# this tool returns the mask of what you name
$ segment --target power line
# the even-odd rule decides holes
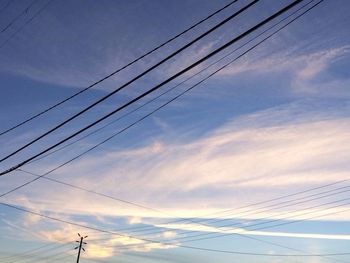
[[[58,252],[47,256],[41,257],[32,256],[24,262],[22,263],[28,263],[32,261],[34,258],[35,262],[40,262],[45,261],[43,262],[48,262],[49,259],[51,263],[52,262],[64,259],[68,257],[69,256],[73,256],[69,254],[67,256],[67,252],[69,252],[73,250],[71,249],[65,249],[67,250],[60,251]]]
[[[55,144],[47,148],[39,153],[4,171],[0,173],[0,176],[8,173],[14,170],[19,168],[25,164],[38,157],[53,149],[63,143],[78,135],[88,129],[92,127],[123,109],[158,89],[169,82],[188,71],[205,61],[212,57],[221,51],[227,48],[236,42],[259,28],[280,15],[284,13],[293,7],[301,2],[303,0],[295,0],[290,4],[262,21],[251,28],[220,47],[210,53],[194,63],[180,71],[174,75],[147,91],[123,105],[117,108],[111,112],[99,119],[81,129],[62,140]],[[2,159],[2,161],[6,159],[15,154],[36,141],[39,138],[45,136],[43,135],[24,146],[7,156]],[[238,13],[256,2],[256,0],[237,12]],[[55,129],[63,125],[64,122],[54,128]],[[49,133],[50,131],[46,133],[45,134]]]
[[[95,194],[112,199],[116,201],[122,202],[136,206],[146,209],[156,211],[154,212],[159,212],[163,213],[163,212],[152,208],[137,204],[114,197],[101,193],[78,186],[65,182],[60,181],[55,179],[53,179],[27,171],[21,169],[17,169],[17,170],[34,176],[38,178],[42,178],[61,184],[80,190],[88,192]],[[269,30],[287,19],[292,16],[305,7],[310,4],[313,0],[312,0],[295,11],[280,21],[258,35],[244,44],[232,51],[228,54],[213,63],[210,64],[210,65],[194,75],[190,77],[185,80],[186,81],[196,75],[203,71],[224,58],[233,53],[237,50],[254,40]],[[169,91],[169,90],[168,90],[156,97],[162,96],[165,93]],[[44,174],[47,175],[53,172],[52,170]],[[184,81],[177,85],[170,89],[170,90],[178,86],[180,84],[184,82]],[[310,10],[306,10],[303,14],[308,11]],[[105,126],[104,126],[99,129],[106,127],[106,125]],[[146,105],[144,104],[139,107]],[[35,159],[34,161],[38,160],[39,159]],[[108,123],[110,124],[106,124],[109,125],[112,123]],[[232,63],[233,61],[229,62]],[[121,116],[124,117],[125,115]],[[93,131],[96,132],[97,130]],[[2,196],[1,194],[0,197]]]
[[[326,203],[327,204],[325,205],[335,203],[341,201],[348,200],[349,198],[346,199],[338,200],[334,202]],[[190,238],[194,237],[203,236],[203,233],[202,235],[198,235],[187,237],[186,237],[187,239]],[[268,222],[264,222],[262,223],[256,224],[253,226],[265,224]],[[282,219],[279,219],[277,220],[268,221],[271,222],[279,221]],[[240,233],[230,233],[230,235],[235,235]],[[316,206],[312,207],[310,207],[306,209],[311,209],[315,208]],[[318,205],[317,207],[324,206],[325,204],[321,204],[323,205]],[[301,214],[303,215],[310,214],[308,211],[307,213]],[[280,246],[280,245],[273,243],[275,245]],[[262,242],[264,242],[263,240],[259,240]],[[258,240],[260,239],[254,239],[256,240],[260,241]],[[338,193],[340,192],[336,193],[336,194],[340,194]],[[297,215],[297,217],[299,216],[301,215]],[[287,216],[285,219],[288,218]],[[312,200],[307,200],[310,201]],[[329,192],[328,190],[327,192]],[[325,197],[324,195],[323,197]],[[294,203],[293,205],[295,205]],[[313,211],[312,213],[314,213]],[[279,214],[278,216],[280,216]],[[205,233],[204,235],[206,235]],[[178,238],[177,240],[179,240]]]
[[[232,235],[234,235],[234,233],[225,233],[227,234],[222,234],[214,236],[208,237],[201,237],[206,235],[208,234],[203,234],[195,236],[191,236],[194,237],[200,237],[200,238],[189,240],[184,241],[186,242],[190,242],[203,240]],[[283,222],[272,226],[273,227],[281,226],[304,221],[316,218],[317,218],[321,217],[317,215],[318,216],[314,216],[300,219],[289,222]],[[266,222],[262,222],[251,225],[248,227],[257,226],[277,222],[284,220],[286,220],[292,218],[289,216],[287,216],[283,218],[274,219]],[[305,209],[303,210],[310,209],[319,208],[325,205],[334,204],[342,201],[349,200],[350,198],[346,198],[342,199],[311,207]],[[340,207],[348,205],[350,205],[350,203],[344,203],[346,204],[342,204],[323,209],[322,210],[322,211],[329,210]],[[247,229],[250,231],[262,230],[271,228],[271,226],[265,226],[264,227],[260,227],[252,229]],[[315,212],[306,212],[301,214],[297,215],[297,217],[312,214]],[[332,212],[321,216],[325,216],[329,215],[338,214],[338,212]],[[340,211],[340,213],[348,211],[350,211],[350,208]]]
[[[257,228],[253,229],[248,229],[250,227],[264,225],[280,221],[297,217],[314,213],[315,212],[305,212],[305,213],[293,216],[294,217],[290,216],[290,211],[286,212],[277,214],[277,220],[276,218],[272,216],[262,218],[258,218],[251,221],[253,222],[256,221],[260,221],[268,219],[272,219],[267,221],[255,223],[256,224],[245,225],[242,223],[229,224],[221,226],[215,227],[214,228],[220,229],[235,226],[232,228],[228,230],[233,230],[238,228],[239,226],[243,227],[245,226],[249,231],[261,230],[263,229],[270,228],[270,226]],[[323,207],[323,206],[332,204],[344,201],[350,200],[350,198],[344,198],[339,200],[333,201],[326,203],[320,204],[305,208],[302,210],[309,210]],[[186,242],[190,242],[193,240],[187,241],[188,238],[193,238],[206,236],[216,234],[214,233],[206,233],[202,234],[198,234],[190,236],[185,237],[181,237],[175,240],[178,241],[183,239],[187,240]],[[226,234],[220,234],[214,237],[219,237],[229,235],[233,235],[236,233],[228,233]],[[324,209],[324,207],[322,211],[328,210],[329,208]],[[292,222],[299,222],[299,220],[295,220]],[[284,217],[279,217],[284,215],[288,215]],[[332,210],[335,207],[331,207]],[[305,219],[299,219],[303,221]],[[274,225],[274,227],[276,226],[280,226],[278,225]],[[196,231],[191,231],[194,232],[198,232]],[[206,239],[205,237],[203,240]],[[297,209],[296,212],[298,211]],[[210,225],[205,225],[208,226]],[[201,240],[203,239],[198,239]]]
[[[71,159],[52,169],[38,177],[34,178],[34,179],[16,187],[0,195],[2,197],[19,189],[24,187],[49,174],[57,170],[84,155],[91,151],[110,140],[116,136],[124,132],[138,123],[145,119],[183,95],[202,83],[232,63],[252,50],[262,43],[267,40],[300,17],[318,5],[322,0],[315,5],[308,9],[280,28],[276,31],[253,46],[237,57],[233,60],[221,67],[196,84],[190,87],[186,90],[182,92],[175,97],[160,106],[148,114],[139,119],[121,130],[99,143],[78,155]]]
[[[326,193],[330,191],[321,192],[316,194],[310,195],[313,196],[318,196],[310,199],[307,199],[309,196],[302,197],[286,201],[290,203],[283,205],[285,202],[264,206],[266,207],[252,209],[247,211],[247,212],[231,214],[235,216],[235,218],[242,218],[250,216],[256,216],[256,215],[268,212],[273,211],[277,209],[285,208],[313,201],[319,200],[324,198],[333,196],[345,193],[350,191],[350,189],[344,190],[322,196],[322,194]],[[209,226],[208,223],[217,223],[229,221],[232,219],[230,218],[212,218],[210,219],[203,219],[199,221],[191,220],[196,224],[204,225],[205,226]],[[268,217],[258,218],[251,220],[251,222],[265,220],[272,217]],[[162,233],[162,231],[155,231],[151,232],[147,232],[142,234],[155,234]],[[233,223],[235,224],[229,223],[231,224],[221,226],[219,227],[233,226],[237,225],[241,225],[241,223]],[[179,234],[187,234],[190,232],[186,231]],[[258,211],[263,208],[265,210]],[[344,187],[340,187],[339,189],[345,188]],[[338,189],[334,189],[333,191],[339,190]],[[134,230],[130,233],[135,232]],[[190,231],[193,232],[198,232],[196,231]]]
[[[276,215],[272,216],[268,216],[260,218],[255,218],[249,222],[254,222],[256,221],[260,223],[246,225],[242,223],[230,223],[225,225],[213,226],[206,223],[210,220],[203,220],[195,222],[195,224],[199,224],[202,226],[209,227],[217,229],[222,229],[223,227],[225,231],[236,229],[239,227],[243,226],[247,228],[253,226],[266,225],[264,224],[272,223],[277,221],[281,221],[281,216],[285,215],[289,215],[293,212],[297,212],[300,210],[294,210],[296,211],[291,211],[280,213]],[[277,209],[313,201],[322,199],[326,197],[329,197],[341,194],[341,191],[333,194],[321,196],[316,198],[293,203],[286,206],[277,207]],[[315,206],[308,207],[302,210],[308,210],[322,207],[325,205],[336,203],[340,201],[345,201],[350,199],[349,197],[344,199],[338,200],[323,204],[319,204]],[[171,227],[171,222],[169,223],[164,223],[156,227],[161,228],[177,230],[177,228]],[[181,237],[176,239],[176,241],[183,239],[187,239],[189,238],[201,236],[212,235],[213,233],[203,234]],[[182,232],[176,234],[188,234],[192,233],[201,232],[200,230],[185,230]],[[164,232],[162,231],[156,231],[144,233],[140,233],[143,235],[155,235]],[[268,209],[263,211],[249,214],[244,216],[252,215],[256,215],[262,212],[269,212],[275,209]],[[300,216],[301,215],[297,215],[292,217],[290,216],[285,217],[284,219],[288,219]],[[215,223],[220,222],[220,220],[217,220],[209,223]],[[162,226],[170,223],[170,227]],[[130,231],[127,233],[134,233],[138,231]],[[119,229],[113,231],[120,231],[125,229]],[[297,201],[300,199],[290,200],[293,201]],[[268,220],[270,221],[261,222],[263,220]],[[324,193],[318,193],[319,196]],[[221,221],[225,221],[229,219],[224,219]],[[238,233],[230,233],[233,235]],[[238,213],[236,217],[237,219],[239,214]],[[309,212],[305,213],[309,215]],[[228,226],[231,229],[227,229]],[[307,198],[306,196],[302,198]],[[258,230],[257,228],[253,230]]]
[[[240,234],[240,232],[235,232],[233,233],[222,233],[215,236],[203,237],[204,236],[209,235],[205,233],[198,235],[189,236],[185,238],[177,238],[166,241],[171,242],[170,245],[180,241],[184,243],[211,239],[215,238]],[[266,229],[273,228],[279,226],[292,224],[326,216],[331,215],[339,214],[345,212],[350,211],[350,208],[348,208],[343,210],[329,213],[327,214],[313,216],[300,219],[292,221],[287,221],[277,224],[270,226],[266,226],[253,229],[248,229],[248,231],[253,231]],[[349,200],[350,198],[346,198],[335,201],[330,202],[307,208],[308,209],[319,208],[325,205],[334,204],[341,202],[345,200]],[[131,245],[109,246],[114,248],[135,247],[145,244],[129,244]],[[336,208],[343,207],[341,206],[349,205],[350,203],[344,203],[346,204],[341,204],[329,207],[325,209],[322,209],[322,211],[330,210]],[[278,222],[283,220],[294,219],[294,217],[287,216],[287,217],[272,220],[268,223],[274,222]],[[312,215],[316,212],[306,212],[302,214],[296,215],[298,216]],[[313,256],[333,256],[337,254],[324,254],[318,255],[314,254]],[[256,226],[265,224],[268,222],[263,222],[251,225],[247,227]],[[138,237],[132,236],[134,238],[142,240],[144,239]],[[193,238],[196,237],[198,238],[188,240],[188,238]],[[231,229],[226,230],[225,232],[231,230]],[[211,234],[217,234],[215,233],[208,233]],[[168,244],[170,243],[166,243],[164,244]],[[302,209],[305,210],[307,209]],[[178,246],[181,247],[183,246]]]
[[[337,183],[340,183],[338,182],[330,184],[329,184],[325,186],[318,187],[315,189],[319,189],[327,186],[333,185]],[[310,191],[310,188],[309,190],[303,191],[298,193],[298,194],[300,193],[304,193]],[[285,197],[281,197],[279,198],[274,199],[272,200],[277,200]],[[182,220],[183,219],[174,221],[175,222],[184,221]],[[89,191],[91,190],[84,189],[80,189],[85,191],[87,191],[85,190]],[[38,177],[39,176],[32,173],[31,174]],[[344,182],[348,180],[343,181],[345,180],[343,180],[339,182]],[[53,180],[50,178],[48,178],[48,180]],[[290,195],[287,196],[289,196],[296,195],[294,194]],[[256,203],[258,204],[262,203],[260,202],[261,203]],[[226,210],[229,211],[231,210]],[[313,190],[312,188],[311,190]]]
[[[255,224],[254,226],[259,225],[265,224],[268,222],[262,222],[264,223]],[[320,207],[320,205],[312,207],[310,207],[306,209],[311,209],[316,207]],[[339,200],[335,201],[337,202],[342,201],[350,199],[348,198],[346,199]],[[189,238],[195,237],[202,236],[204,235],[198,235],[194,236],[192,236]],[[275,220],[269,221],[270,222],[279,221],[282,219],[277,219],[279,220]],[[331,204],[336,202],[331,202],[329,203],[325,203],[327,204]],[[235,234],[239,234],[237,233],[232,233],[229,235],[233,234],[231,235]],[[307,214],[311,214],[307,212],[308,213],[304,213],[304,215]],[[322,206],[326,204],[322,204],[321,206]],[[340,192],[336,193],[336,194],[340,194],[338,193]],[[312,200],[307,200],[310,201]],[[299,216],[301,215],[296,215]],[[185,237],[188,238],[190,237]],[[329,192],[328,190],[327,192]],[[323,197],[325,197],[324,195]],[[294,203],[293,205],[295,205]],[[288,218],[287,216],[286,218]]]
[[[330,254],[331,255],[336,255],[334,254]],[[328,255],[329,255],[329,254],[328,254]]]
[[[41,250],[45,249],[45,253],[50,252],[48,251],[56,250],[69,244],[71,244],[71,240],[67,244],[68,238],[63,238],[65,239],[61,239],[49,240],[54,242],[58,242],[60,244],[54,243],[49,243],[33,248],[23,251],[14,255],[4,256],[0,257],[0,262],[5,262],[12,263],[27,259],[27,256],[29,256],[38,252],[41,252]],[[20,229],[21,230],[30,234],[34,237],[43,239],[47,239],[48,238],[44,235],[38,232],[34,232],[24,228],[7,223],[8,226],[16,230]]]
[[[27,7],[12,20],[1,30],[0,29],[0,34],[5,32],[8,29],[19,19],[23,16],[27,14],[30,9],[38,0],[33,0]]]
[[[271,211],[275,209],[278,209],[296,205],[297,204],[301,204],[307,202],[318,200],[322,198],[328,197],[347,192],[350,190],[348,185],[317,193],[278,203],[265,206],[264,207],[256,208],[240,213],[235,213],[235,217],[244,217],[257,214]],[[91,193],[107,198],[120,202],[129,204],[149,210],[158,212],[163,214],[167,214],[162,211],[132,202],[113,197],[113,196],[101,193],[78,186],[59,181],[48,177],[44,177],[45,179],[77,189],[90,193]],[[226,218],[219,218],[202,219],[197,221],[192,218],[191,219],[185,218],[179,218],[176,221],[167,223],[168,224],[184,221],[202,225],[209,223],[217,223],[226,221],[231,220]],[[145,231],[144,227],[141,227],[141,229],[133,227],[131,232],[136,232]],[[152,232],[150,233],[144,233],[147,234],[157,234],[162,232]],[[318,197],[310,199],[304,200],[304,199],[317,196]],[[268,218],[260,218],[254,220],[262,220]],[[123,230],[129,230],[129,228],[125,229],[118,229],[118,231]],[[30,172],[29,174],[36,176],[38,176]],[[184,234],[188,234],[187,230]],[[327,194],[320,197],[323,194]],[[295,201],[301,201],[296,203]],[[265,209],[269,207],[271,209]],[[262,209],[266,210],[258,211]],[[150,229],[154,227],[148,227]],[[191,232],[197,232],[196,230]],[[339,191],[335,193],[335,191]],[[229,225],[232,226],[232,224]]]
[[[0,197],[2,197],[20,189],[53,172],[73,161],[92,150],[106,142],[122,132],[130,128],[134,125],[139,121],[141,121],[152,114],[156,111],[160,109],[176,99],[185,93],[192,89],[197,85],[198,85],[205,80],[205,79],[204,79],[188,89],[183,92],[176,97],[159,107],[155,110],[137,121],[128,126],[122,130],[103,141],[77,156],[72,159],[71,159],[49,171],[39,176],[38,176],[32,180],[27,182],[12,189],[0,195]],[[235,59],[235,60],[242,56],[260,44],[268,39],[288,25],[313,8],[318,4],[321,2],[319,2],[292,20],[287,24],[282,27],[277,31],[262,40]],[[232,62],[226,64],[222,67],[207,77],[206,79],[223,69],[225,67],[234,61],[230,61]],[[90,191],[91,190],[85,189],[86,190]],[[81,190],[84,190],[81,188],[80,186]],[[77,188],[76,186],[73,187]]]
[[[71,188],[72,188],[90,193],[101,196],[107,198],[130,205],[135,206],[140,208],[150,210],[159,213],[165,214],[168,216],[173,216],[166,213],[157,209],[149,207],[144,205],[138,204],[134,202],[129,201],[119,198],[115,197],[105,194],[92,190],[84,188],[80,186],[65,182],[51,178],[47,177],[42,177],[52,182],[53,182],[67,186]],[[40,177],[39,175],[34,174],[34,173],[22,170],[18,170],[36,177]],[[0,195],[1,198],[3,196],[1,195]]]
[[[0,132],[0,136],[5,134],[15,129],[36,118],[42,115],[64,103],[83,93],[88,90],[104,81],[130,66],[149,55],[178,38],[216,15],[229,7],[239,0],[234,0],[209,15],[183,31],[172,37],[166,41],[156,47],[130,62],[114,71],[105,77],[95,82],[87,87],[55,104],[40,112],[21,122],[2,132]]]
[[[46,254],[47,252],[55,250],[63,247],[69,245],[67,244],[60,244],[60,245],[52,249],[51,249],[44,251],[40,251],[41,254],[37,254],[33,253],[29,254],[24,257],[25,256],[19,256],[19,258],[17,258],[11,261],[5,261],[2,263],[19,263],[17,262],[25,263],[30,262],[33,258],[37,262],[44,260],[50,259],[57,256],[61,255],[61,254],[66,252],[66,250],[57,252],[53,254],[48,255],[44,257],[42,257],[42,254]],[[70,248],[69,250],[71,250]]]
[[[1,202],[0,201],[0,205],[1,205],[23,212],[28,213],[42,217],[50,220],[59,222],[88,229],[99,232],[104,233],[108,233],[112,235],[136,239],[147,242],[174,246],[182,248],[192,249],[204,251],[217,252],[224,253],[245,255],[258,256],[283,257],[304,257],[327,256],[331,256],[350,255],[350,253],[338,253],[316,254],[273,254],[259,253],[255,253],[236,251],[221,250],[199,247],[183,245],[176,243],[163,242],[155,240],[147,239],[124,234],[110,231],[99,228],[81,224],[58,218],[46,215],[33,211],[20,207]],[[349,205],[350,203],[346,203],[329,208],[323,210],[328,210],[333,208],[340,207],[345,205]],[[350,210],[350,208],[344,210],[336,212],[330,214],[336,214]],[[286,222],[282,224],[290,224],[293,222]],[[314,216],[313,218],[321,217],[319,216]],[[136,245],[140,247],[140,244]]]
[[[50,5],[53,0],[48,0],[45,5],[40,8],[37,12],[20,27],[12,34],[0,45],[0,49],[4,47],[9,41],[19,33],[29,24],[38,16]],[[3,134],[7,133],[7,131],[0,133],[0,137]]]
[[[15,255],[3,258],[0,258],[1,261],[5,260],[8,263],[13,263],[17,262],[22,259],[26,260],[28,257],[32,256],[39,252],[42,253],[43,253],[41,250],[45,249],[44,253],[46,253],[53,250],[59,249],[63,247],[68,245],[70,243],[58,244],[54,244],[50,243],[38,247],[36,248],[31,249]]]
[[[255,240],[261,242],[285,248],[296,251],[303,252],[303,251],[271,242],[251,237],[244,234],[237,232],[234,233],[230,233],[230,235],[236,235]],[[346,191],[341,191],[339,192],[333,193],[329,195],[325,195],[312,199],[305,200],[302,202],[293,203],[288,205],[289,206],[294,206],[294,205],[312,201],[327,197],[332,196],[343,193]],[[322,194],[327,193],[338,190],[341,190],[350,186],[344,186],[337,189],[330,190],[320,193],[314,194],[304,197],[293,200],[289,200],[288,202],[295,201]],[[233,229],[227,229],[228,225],[230,227],[244,224],[240,223],[237,224],[230,224],[222,226],[215,226],[216,229],[220,229],[225,228],[221,231],[227,232]],[[179,238],[175,240],[177,241],[183,239],[187,239],[189,238],[208,235],[209,234],[199,234],[201,235],[196,235],[188,237]],[[202,222],[207,220],[203,220],[200,222],[193,222],[204,226],[213,227]],[[265,220],[272,217],[265,217],[263,218],[258,218],[250,222]],[[163,231],[154,231],[156,232],[146,233],[146,235],[154,234],[163,233]],[[194,230],[192,231],[183,231],[185,232],[180,234],[187,234],[199,231]],[[285,214],[289,214],[292,212],[290,211],[287,213],[282,213],[277,215],[277,217]],[[257,225],[267,224],[267,222],[256,224]],[[169,229],[176,229],[171,227],[163,227]],[[218,222],[221,221],[220,219],[210,223]],[[262,212],[267,212],[272,209],[261,211]],[[282,206],[276,208],[283,208],[287,206]],[[254,214],[255,215],[261,213],[259,212]],[[272,219],[269,223],[274,222]],[[104,240],[110,240],[108,239],[101,239]],[[120,229],[116,230],[120,232]],[[137,231],[131,231],[132,233]],[[179,233],[177,231],[177,236]],[[332,259],[337,261],[337,259]],[[311,208],[307,208],[306,210]],[[233,228],[236,229],[237,227]],[[227,219],[222,220],[223,221]],[[249,227],[249,226],[243,225]],[[194,220],[189,220],[192,221]],[[257,229],[258,230],[261,228]],[[216,236],[219,237],[221,236]]]

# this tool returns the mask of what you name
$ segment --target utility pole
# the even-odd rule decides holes
[[[83,244],[88,244],[83,240],[89,236],[83,236],[85,237],[81,236],[78,232],[78,235],[80,239],[80,240],[75,242],[79,243],[79,246],[75,247],[75,249],[80,249],[78,250],[77,261],[75,262],[79,263],[81,250],[83,250],[85,253],[85,249],[83,248]]]

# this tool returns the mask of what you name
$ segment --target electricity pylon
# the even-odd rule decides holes
[[[89,236],[83,236],[85,237],[81,236],[78,232],[78,235],[80,239],[80,240],[75,242],[79,243],[79,246],[75,247],[75,249],[80,249],[78,250],[77,261],[75,262],[79,263],[81,250],[83,250],[85,253],[85,249],[83,248],[83,244],[88,244],[83,240]]]

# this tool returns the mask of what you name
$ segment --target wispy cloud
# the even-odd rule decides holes
[[[349,57],[350,45],[344,45],[337,47],[316,49],[311,52],[307,52],[301,53],[299,49],[291,48],[277,52],[273,54],[266,55],[266,52],[260,52],[264,55],[253,55],[247,56],[240,60],[240,63],[233,64],[219,73],[219,76],[236,76],[243,73],[247,73],[256,75],[261,74],[269,74],[273,77],[277,73],[284,75],[285,84],[290,86],[293,92],[314,95],[331,95],[335,96],[344,95],[345,89],[349,81],[348,79],[340,79],[339,76],[331,76],[329,69],[336,63]]]
[[[296,238],[328,239],[335,240],[350,240],[350,235],[345,234],[339,235],[328,234],[306,233],[296,233],[282,232],[260,231],[249,230],[242,228],[235,228],[223,227],[219,228],[215,227],[201,225],[187,224],[162,224],[158,227],[173,229],[191,231],[205,232],[212,233],[236,234],[248,235],[265,236],[285,237]]]
[[[266,199],[307,188],[349,178],[348,163],[350,121],[347,117],[334,115],[331,111],[305,114],[300,105],[279,107],[237,118],[211,133],[199,138],[187,138],[185,143],[160,138],[147,145],[130,150],[101,153],[78,161],[70,166],[65,167],[55,175],[89,189],[96,189],[107,194],[166,210],[171,214],[182,217],[195,216],[233,207],[247,202],[246,196],[255,196],[252,201]],[[38,191],[31,191],[27,195],[32,202],[39,203],[49,211],[61,211],[67,214],[138,217],[143,218],[172,217],[163,214],[134,207],[71,189],[64,188],[66,195],[50,196],[50,201],[44,204],[41,200],[54,189],[60,190],[62,186],[52,185],[53,189],[41,188],[38,182]],[[328,219],[347,219],[347,214],[327,216]],[[212,193],[216,195],[215,199],[211,198]],[[308,204],[299,206],[300,210]],[[97,173],[99,180],[95,181]],[[269,189],[264,188],[268,183]]]

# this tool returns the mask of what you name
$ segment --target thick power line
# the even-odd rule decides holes
[[[97,81],[93,83],[87,87],[72,95],[53,105],[44,110],[17,124],[0,133],[0,136],[5,134],[25,124],[46,113],[64,103],[83,93],[106,80],[132,65],[142,59],[158,50],[164,46],[165,46],[176,39],[190,31],[201,24],[205,22],[216,15],[229,7],[239,0],[234,0],[209,15],[188,28],[174,36],[169,39],[156,47],[130,62],[114,71],[108,75]]]
[[[183,74],[202,63],[246,36],[255,31],[272,20],[286,12],[293,7],[301,2],[303,0],[296,0],[288,5],[262,21],[243,33],[223,45],[189,66],[185,68],[169,78],[140,95],[114,110],[101,118],[100,118],[81,129],[62,140],[55,144],[51,146],[20,163],[0,173],[0,176],[8,173],[14,170],[19,168],[29,162],[53,149],[83,132],[94,126],[125,108],[160,88],[174,79]],[[45,136],[43,134],[30,143],[24,146],[7,156],[2,159],[2,161],[6,159],[20,151],[41,138]],[[61,126],[58,124],[55,129]],[[244,7],[248,9],[248,6]],[[253,4],[254,2],[250,3]],[[242,11],[243,9],[239,10]]]

